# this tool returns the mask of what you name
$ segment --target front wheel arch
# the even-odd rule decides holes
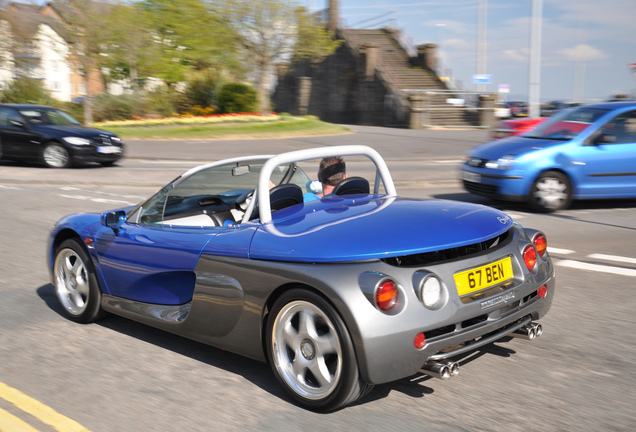
[[[72,166],[73,162],[71,152],[60,142],[55,140],[51,140],[44,143],[41,150],[40,160],[43,165],[48,168],[68,168]]]

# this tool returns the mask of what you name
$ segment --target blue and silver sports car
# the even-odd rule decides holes
[[[461,174],[465,189],[474,194],[511,201],[524,201],[537,210],[548,212],[567,208],[574,199],[636,198],[636,102],[612,102],[563,110],[555,114],[530,132],[477,146],[469,152]]]
[[[449,201],[398,198],[387,165],[376,151],[364,146],[341,146],[290,152],[274,156],[243,157],[207,164],[186,172],[138,206],[95,214],[74,214],[59,221],[52,230],[48,243],[49,265],[57,297],[69,319],[87,324],[109,312],[271,364],[274,374],[298,405],[317,411],[333,410],[356,401],[376,385],[422,373],[445,379],[458,373],[456,357],[508,335],[532,339],[543,331],[536,321],[548,312],[555,292],[554,269],[543,232],[521,227],[503,212],[481,205]],[[337,184],[332,195],[309,202],[302,202],[309,180],[298,164],[330,156],[366,157],[374,164],[375,178],[349,177]]]

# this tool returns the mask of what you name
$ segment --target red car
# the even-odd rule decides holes
[[[519,135],[535,129],[538,125],[547,120],[547,116],[543,118],[516,118],[501,121],[497,123],[496,127],[491,130],[490,136],[493,140],[515,135]]]

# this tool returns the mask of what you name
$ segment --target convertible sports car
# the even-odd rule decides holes
[[[537,320],[548,312],[555,292],[555,276],[544,233],[518,225],[505,213],[485,206],[449,201],[398,198],[388,167],[378,153],[367,146],[337,146],[266,156],[243,157],[207,164],[186,172],[138,206],[95,214],[74,214],[57,222],[47,243],[54,290],[68,318],[81,323],[92,322],[109,312],[266,362],[296,403],[316,411],[335,410],[365,396],[372,386],[422,373],[445,379],[460,372],[455,357],[509,335],[533,339],[543,331]],[[309,178],[296,163],[331,156],[365,156],[375,165],[375,178],[349,177],[338,184],[331,195],[315,201],[303,202]]]

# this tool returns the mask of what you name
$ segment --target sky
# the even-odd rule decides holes
[[[605,100],[617,94],[629,94],[636,98],[636,78],[627,66],[636,62],[636,0],[543,0],[541,43],[540,99],[543,103],[552,100]],[[446,69],[450,69],[454,78],[461,81],[465,89],[476,90],[472,77],[477,71],[477,20],[478,0],[339,0],[341,23],[350,28],[378,28],[389,25],[401,30],[413,46],[425,43],[439,44],[439,57]],[[486,73],[492,75],[492,83],[485,86],[487,91],[498,92],[500,85],[509,85],[509,92],[500,95],[508,100],[528,100],[531,17],[533,0],[486,0]],[[327,8],[329,0],[296,0],[312,11]]]

